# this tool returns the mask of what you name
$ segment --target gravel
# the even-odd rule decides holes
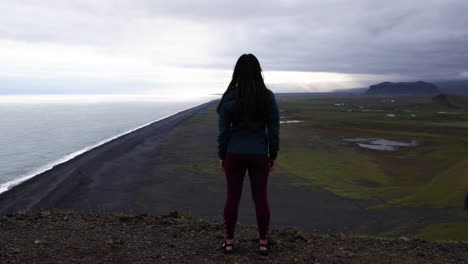
[[[89,213],[70,211],[51,210],[34,214],[16,213],[0,217],[0,263],[243,263],[316,263],[419,263],[468,263],[468,244],[452,242],[429,242],[421,240],[387,240],[370,237],[359,237],[342,234],[319,235],[302,231],[293,226],[287,228],[270,230],[269,242],[271,247],[271,253],[267,256],[258,255],[258,234],[255,226],[237,224],[236,229],[234,254],[224,254],[222,247],[223,239],[223,223],[213,223],[197,217],[182,215],[173,210],[166,215],[148,215],[144,214],[132,215],[117,213]]]

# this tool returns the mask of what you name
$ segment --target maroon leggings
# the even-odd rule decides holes
[[[244,177],[247,169],[249,176],[252,196],[256,209],[256,216],[260,240],[266,239],[270,221],[270,210],[267,198],[267,184],[269,173],[270,161],[267,155],[263,154],[247,154],[227,153],[223,162],[223,167],[225,172],[227,187],[227,197],[224,209],[224,224],[225,238],[230,239],[234,239],[234,232],[238,215],[238,209],[242,191]]]

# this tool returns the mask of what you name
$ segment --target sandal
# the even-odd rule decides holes
[[[258,250],[261,255],[268,255],[270,251],[269,245],[268,240],[266,244],[259,242],[259,248]],[[261,249],[261,247],[265,247],[267,249],[263,250]]]
[[[226,239],[225,239],[223,244],[222,247],[223,249],[224,247],[224,253],[228,253],[228,254],[233,252],[234,250],[234,243],[227,243]],[[231,248],[229,251],[227,248],[229,245]]]

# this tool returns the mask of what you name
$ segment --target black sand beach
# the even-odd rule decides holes
[[[0,216],[19,211],[33,213],[53,208],[89,212],[106,212],[145,213],[151,215],[159,215],[175,209],[186,215],[192,215],[212,221],[222,222],[225,197],[225,180],[223,172],[218,167],[219,162],[216,154],[217,118],[215,111],[216,101],[211,102],[189,109],[106,143],[53,168],[15,187],[0,195]],[[304,188],[285,184],[298,179],[294,176],[279,172],[272,172],[269,179],[268,194],[271,211],[271,229],[295,226],[307,231],[321,233],[334,233],[377,234],[398,228],[403,225],[410,230],[416,230],[427,222],[449,217],[462,220],[464,216],[457,216],[455,212],[442,208],[395,208],[383,210],[368,210],[367,207],[377,205],[379,201],[349,199],[320,188]],[[250,195],[250,182],[246,174],[239,212],[238,222],[242,224],[256,224],[254,205]]]
[[[0,194],[0,216],[17,211],[25,211],[36,212],[48,208],[58,208],[91,211],[128,211],[135,208],[132,203],[135,190],[146,184],[152,176],[152,171],[156,167],[161,155],[161,147],[167,140],[169,134],[176,126],[214,102],[208,102],[198,106],[185,110],[115,139],[82,154],[66,162],[59,164],[48,170]]]

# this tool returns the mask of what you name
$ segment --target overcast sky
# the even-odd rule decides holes
[[[142,0],[110,1],[102,0],[12,1],[0,0],[0,94],[49,93],[173,93],[188,94],[224,92],[230,79],[235,62],[242,53],[253,53],[260,60],[267,85],[276,92],[287,91],[326,91],[341,88],[364,87],[376,82],[387,81],[427,80],[468,78],[468,0],[393,0],[389,1],[371,0],[322,0],[243,1],[197,0],[146,1]]]

